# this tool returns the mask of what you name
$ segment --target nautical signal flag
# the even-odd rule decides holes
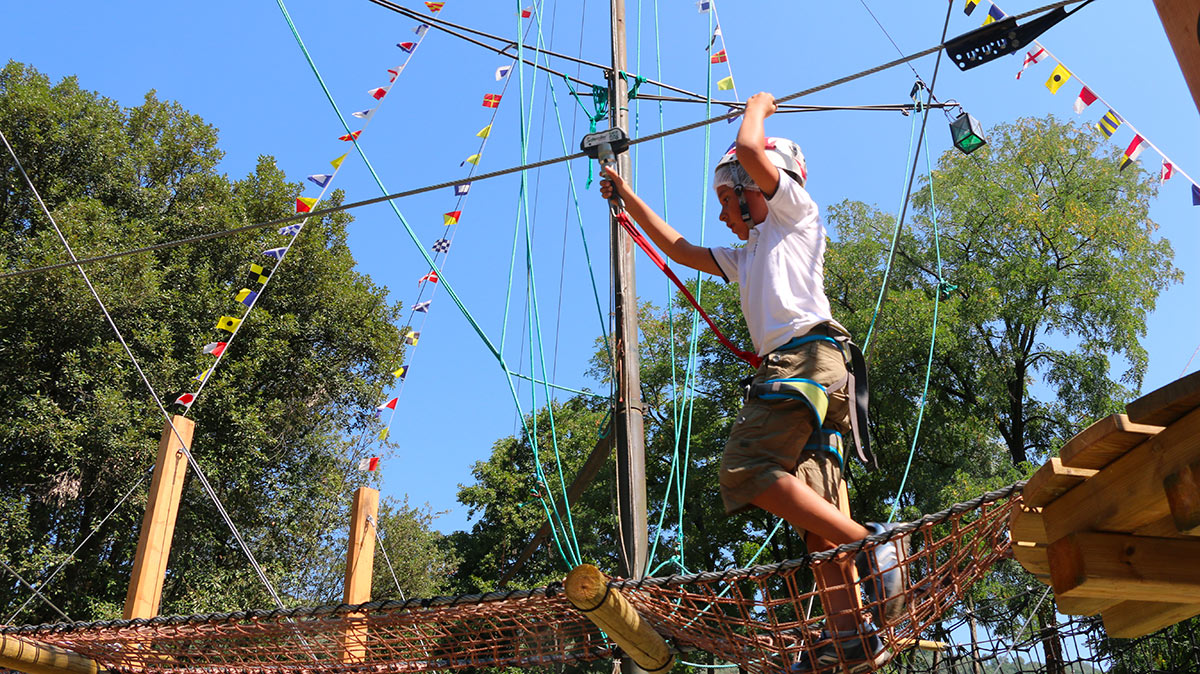
[[[202,350],[203,353],[212,355],[217,357],[221,356],[227,346],[227,342],[214,342],[205,345]]]
[[[259,292],[248,289],[241,289],[236,297],[237,301],[247,306],[247,307],[252,306],[257,297],[258,293]]]
[[[1096,128],[1102,132],[1107,138],[1111,138],[1116,129],[1123,123],[1114,110],[1109,109],[1097,124]]]
[[[731,75],[722,79],[717,82],[717,86],[719,90],[732,90],[734,87],[734,83],[733,76]]]
[[[412,53],[417,45],[413,42],[404,42],[396,44],[396,46],[406,53]]]
[[[348,153],[346,153],[335,159],[330,162],[332,166],[336,169],[340,168],[340,167]]]
[[[389,436],[389,428],[385,427],[379,432],[378,439],[381,441],[386,441]]]
[[[377,470],[380,461],[380,457],[370,457],[361,459],[358,465],[358,470],[368,472],[373,472]]]
[[[407,365],[403,365],[392,373],[395,377],[402,380],[406,377],[409,366]]]
[[[506,77],[512,69],[512,65],[505,65],[497,68],[495,72],[495,79],[499,81]]]
[[[256,264],[250,264],[250,284],[265,284],[271,272],[272,271]]]
[[[1087,107],[1097,100],[1097,96],[1084,85],[1072,107],[1077,114],[1081,114],[1084,110]]]
[[[305,213],[310,212],[317,203],[319,199],[315,198],[298,197],[296,200],[295,209],[296,213]]]
[[[414,346],[418,344],[420,333],[419,331],[409,331],[405,336],[404,340],[407,345],[412,345]]]
[[[1137,158],[1144,150],[1147,144],[1144,138],[1136,134],[1125,152],[1124,158],[1120,165],[1119,169],[1122,171],[1135,162]]]
[[[1200,205],[1200,187],[1193,183],[1191,188],[1192,200],[1192,205],[1195,206]]]
[[[444,6],[445,2],[432,2],[426,1],[424,4],[426,5],[430,12],[435,14],[439,12]]]
[[[304,224],[300,223],[293,223],[285,226],[279,229],[278,234],[286,236],[296,236],[301,230]]]
[[[492,126],[493,125],[489,124],[481,129],[475,136],[482,138],[486,138],[485,139],[489,137]]]
[[[444,213],[443,217],[444,219],[444,225],[447,226],[457,224],[461,215],[461,211],[452,211],[450,212]]]
[[[175,400],[175,404],[179,404],[184,406],[185,408],[189,408],[195,399],[195,395],[191,393],[184,393]]]
[[[403,65],[391,68],[386,71],[391,75],[389,82],[394,82],[403,69]]]
[[[459,184],[454,186],[454,192],[456,196],[464,196],[468,194],[470,187],[470,182]]]
[[[375,108],[360,111],[352,112],[352,116],[357,118],[369,120],[372,118],[375,112]]]
[[[498,108],[499,105],[502,98],[502,94],[486,94],[483,99],[482,106],[489,108]]]
[[[421,23],[414,28],[414,33],[420,36],[424,35],[430,27],[428,24]]]
[[[1052,94],[1056,94],[1059,89],[1071,78],[1071,73],[1060,63],[1055,68],[1050,77],[1046,82],[1046,86]]]
[[[446,253],[450,248],[450,241],[443,238],[436,240],[432,246],[432,251],[439,253]]]
[[[429,308],[431,304],[431,300],[425,300],[427,301],[418,302],[412,306],[412,310],[416,312],[428,313]]]
[[[988,15],[984,20],[983,25],[987,25],[993,22],[998,21],[1006,17],[1006,14],[997,6],[994,4],[988,9]]]
[[[1163,163],[1160,177],[1160,181],[1164,182],[1172,177],[1173,171],[1173,165],[1171,162],[1164,160]]]
[[[705,13],[711,10],[711,0],[698,0],[696,3],[698,9],[698,13]]]
[[[1021,79],[1023,73],[1029,66],[1037,63],[1043,60],[1048,56],[1048,52],[1039,46],[1035,51],[1030,51],[1026,53],[1021,70],[1016,74],[1016,79]]]
[[[379,418],[385,410],[389,409],[391,410],[395,410],[398,399],[394,397],[390,400],[376,408],[376,417]]]
[[[532,6],[523,8],[519,13],[520,18],[530,18],[532,15]]]
[[[978,5],[980,0],[966,0],[964,8],[964,12],[967,16],[971,15]]]
[[[205,382],[213,370],[211,368],[192,378],[192,381],[195,381],[201,384]]]
[[[711,55],[710,59],[710,63],[715,64],[728,62],[726,51],[727,50],[723,49]]]
[[[338,137],[339,140],[346,141],[352,141],[356,140],[362,132],[362,129],[348,134]]]
[[[387,89],[383,87],[378,87],[368,90],[368,94],[377,100],[382,99],[387,93]]]
[[[327,186],[331,180],[333,176],[332,174],[316,174],[308,176],[308,180],[323,188]]]
[[[216,326],[217,329],[226,331],[232,333],[236,330],[242,321],[242,319],[228,316],[222,316],[219,320]]]
[[[460,165],[461,167],[467,163],[471,163],[473,165],[478,165],[482,154],[476,153],[466,158]]]
[[[287,250],[287,247],[277,247],[279,248],[274,248],[263,251],[263,255],[273,258],[277,260],[282,259]]]
[[[432,270],[418,280],[418,284],[427,281],[433,283],[437,283],[439,279],[436,270]]]

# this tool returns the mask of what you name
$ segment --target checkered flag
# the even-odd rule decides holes
[[[450,243],[447,239],[439,239],[432,245],[432,250],[437,253],[447,253],[450,248]]]

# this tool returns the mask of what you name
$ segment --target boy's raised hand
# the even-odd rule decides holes
[[[603,178],[600,182],[600,189],[602,197],[610,201],[615,195],[620,196],[625,188],[625,181],[613,170],[609,167],[602,167],[600,172]]]
[[[774,96],[768,92],[761,92],[752,96],[747,100],[745,113],[750,114],[756,112],[761,114],[764,119],[776,112],[777,106]]]

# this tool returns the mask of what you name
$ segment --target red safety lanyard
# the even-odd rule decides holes
[[[719,341],[735,355],[757,369],[762,359],[757,354],[740,349],[735,345],[724,335],[686,287],[668,266],[665,261],[637,227],[633,224],[625,211],[621,211],[616,216],[617,220],[634,241],[680,290],[708,325]]]

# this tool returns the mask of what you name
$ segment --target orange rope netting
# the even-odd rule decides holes
[[[72,650],[95,660],[105,669],[152,674],[188,674],[204,672],[406,672],[587,662],[615,657],[613,645],[563,596],[560,584],[543,588],[453,597],[212,615],[0,628],[0,632]],[[1009,551],[1008,517],[1023,484],[1019,483],[906,525],[899,531],[783,563],[728,571],[610,582],[679,651],[702,650],[751,672],[783,672],[804,650],[820,646],[819,635],[824,619],[817,591],[809,591],[812,567],[901,534],[910,536],[913,551],[905,562],[912,585],[904,615],[882,626],[885,642],[901,647],[918,636]],[[805,605],[811,602],[816,615],[805,618]]]

